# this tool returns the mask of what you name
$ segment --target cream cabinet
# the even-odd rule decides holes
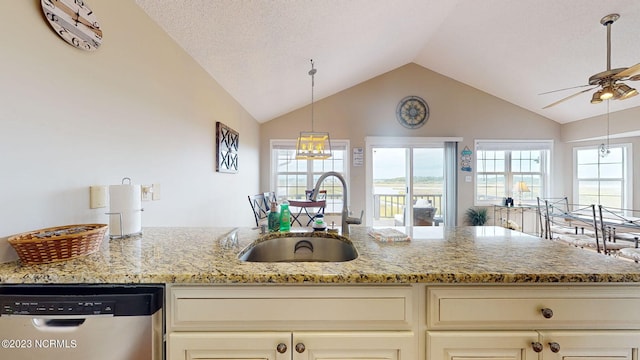
[[[640,332],[630,331],[551,331],[547,332],[525,331],[428,331],[427,336],[427,346],[429,359],[453,359],[477,360],[498,359],[502,360],[561,359],[568,360],[572,359],[625,360],[636,360],[638,348],[640,344]]]
[[[631,331],[605,330],[595,331],[591,330],[583,331],[540,331],[540,336],[539,343],[543,346],[542,359],[588,359],[611,360],[633,360],[638,359],[638,349],[640,346],[640,331]]]
[[[296,332],[290,333],[280,332],[177,332],[169,335],[170,348],[169,359],[200,360],[260,359],[269,360],[287,360],[352,359],[356,360],[369,359],[391,360],[412,359],[411,355],[414,344],[413,334],[409,332]]]
[[[479,359],[529,360],[562,359],[637,360],[640,342],[640,291],[635,287],[613,286],[500,286],[472,287],[459,286],[455,287],[431,287],[427,289],[427,318],[426,351],[428,360]]]
[[[174,332],[169,334],[167,359],[195,360],[250,359],[281,360],[291,360],[290,344],[292,336],[288,333],[266,332]]]
[[[428,359],[434,360],[437,359],[445,359],[452,360],[456,359],[475,360],[526,360],[537,359],[538,355],[532,348],[531,344],[538,340],[537,334],[532,331],[527,332],[519,331],[508,332],[456,331],[427,331],[427,345]]]
[[[306,285],[168,286],[167,311],[167,359],[172,360],[236,360],[240,359],[299,360],[341,359],[408,360],[640,360],[640,287],[608,284],[602,285],[504,285],[424,284],[367,286],[326,284],[322,285]]]
[[[373,287],[350,286],[246,286],[224,287],[170,286],[169,291],[167,321],[167,355],[168,360],[215,359],[267,359],[272,360],[369,359],[402,360],[415,359],[417,344],[414,328],[414,297],[415,289],[409,286]]]

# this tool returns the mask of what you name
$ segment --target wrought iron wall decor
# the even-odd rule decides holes
[[[239,133],[220,122],[216,122],[216,171],[224,173],[238,173],[238,159],[239,137]]]

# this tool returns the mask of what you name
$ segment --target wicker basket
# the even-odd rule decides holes
[[[11,236],[7,240],[14,248],[23,264],[31,265],[63,261],[90,254],[95,252],[99,249],[108,226],[105,224],[81,224],[79,225],[70,225],[57,227],[47,228]]]

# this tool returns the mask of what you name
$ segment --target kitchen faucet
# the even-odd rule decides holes
[[[348,193],[347,186],[346,182],[344,178],[341,174],[334,171],[330,171],[322,174],[318,180],[311,196],[311,201],[316,201],[320,188],[322,182],[329,176],[333,176],[337,178],[342,183],[343,191],[342,225],[341,226],[343,235],[349,235],[349,224],[361,224],[362,215],[364,214],[362,210],[360,218],[349,217],[348,200]]]

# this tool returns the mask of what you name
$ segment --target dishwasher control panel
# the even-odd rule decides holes
[[[0,284],[0,317],[16,315],[24,316],[47,317],[55,316],[66,317],[111,316],[115,317],[128,316],[147,316],[152,315],[162,309],[164,298],[164,286],[156,284],[139,284],[135,285],[119,284],[99,284],[75,285],[71,284],[41,285]]]
[[[0,302],[0,315],[78,315],[114,315],[115,301],[95,301],[91,302],[85,301],[13,301],[9,302]]]

